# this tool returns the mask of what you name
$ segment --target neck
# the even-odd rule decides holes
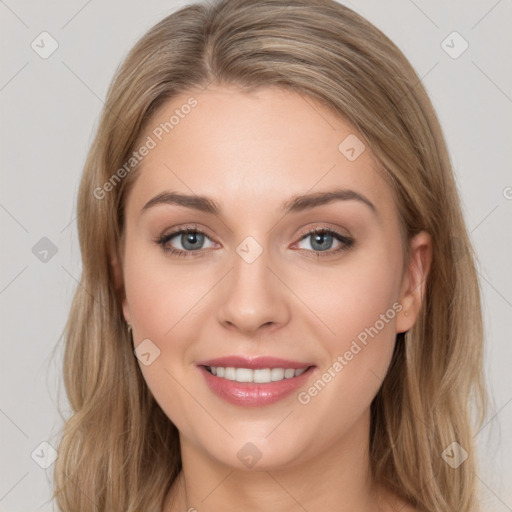
[[[342,439],[334,439],[328,450],[299,463],[262,470],[257,469],[243,470],[227,466],[210,457],[180,435],[183,468],[166,499],[163,512],[181,512],[195,509],[202,512],[221,510],[225,512],[272,510],[282,512],[296,511],[298,507],[311,512],[322,512],[326,510],[372,512],[388,510],[384,505],[382,497],[386,493],[372,484],[369,457],[369,410]]]

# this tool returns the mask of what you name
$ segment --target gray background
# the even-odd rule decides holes
[[[152,25],[187,2],[154,0],[149,2],[84,0],[35,2],[0,0],[2,64],[0,68],[1,142],[0,216],[2,243],[0,274],[0,296],[2,339],[0,406],[0,511],[53,511],[49,498],[53,466],[43,469],[34,460],[51,463],[51,448],[42,441],[56,447],[61,423],[56,406],[68,411],[63,387],[59,397],[61,348],[53,359],[50,355],[62,331],[81,268],[75,221],[76,192],[82,167],[113,72],[136,40]],[[512,272],[511,268],[512,160],[512,79],[510,52],[512,45],[512,2],[508,0],[451,1],[401,0],[394,1],[356,0],[345,3],[382,29],[406,54],[423,80],[438,113],[447,140],[471,236],[479,255],[479,273],[484,303],[487,378],[494,401],[486,426],[476,435],[483,461],[477,476],[487,512],[512,512],[512,379],[511,364]],[[470,46],[457,59],[449,55],[441,43],[456,30]],[[45,60],[31,48],[32,41],[42,47],[40,34],[47,30],[59,45],[56,51]],[[452,54],[462,49],[463,40],[448,39]],[[37,252],[48,246],[47,236],[57,251],[54,255]],[[44,40],[45,52],[50,48],[50,40]]]

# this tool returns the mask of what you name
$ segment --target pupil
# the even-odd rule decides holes
[[[329,249],[330,245],[329,243],[325,241],[326,236],[328,240],[330,237],[332,240],[332,236],[327,233],[319,233],[314,235],[314,240],[313,246],[315,245],[314,244],[318,244],[318,248],[321,250]]]
[[[198,233],[187,233],[183,235],[183,246],[184,248],[192,250],[198,248],[193,246],[193,245],[198,243],[198,238],[200,243],[202,235]],[[193,247],[191,247],[186,244],[189,244]]]

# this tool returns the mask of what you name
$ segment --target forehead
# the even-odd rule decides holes
[[[391,192],[362,136],[347,122],[310,97],[293,91],[279,88],[264,88],[249,93],[233,86],[211,87],[205,90],[181,94],[161,106],[149,122],[140,137],[138,147],[151,139],[152,149],[143,157],[138,170],[139,174],[132,192],[132,201],[139,210],[156,194],[169,190],[217,198],[227,209],[232,202],[239,212],[241,204],[253,205],[253,209],[278,207],[291,196],[336,188],[347,188],[357,191],[386,208],[390,208]]]

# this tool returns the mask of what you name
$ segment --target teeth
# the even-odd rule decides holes
[[[212,374],[225,379],[240,382],[267,383],[289,379],[300,375],[305,372],[307,368],[297,369],[272,368],[258,369],[253,370],[245,368],[223,367],[207,367]]]

